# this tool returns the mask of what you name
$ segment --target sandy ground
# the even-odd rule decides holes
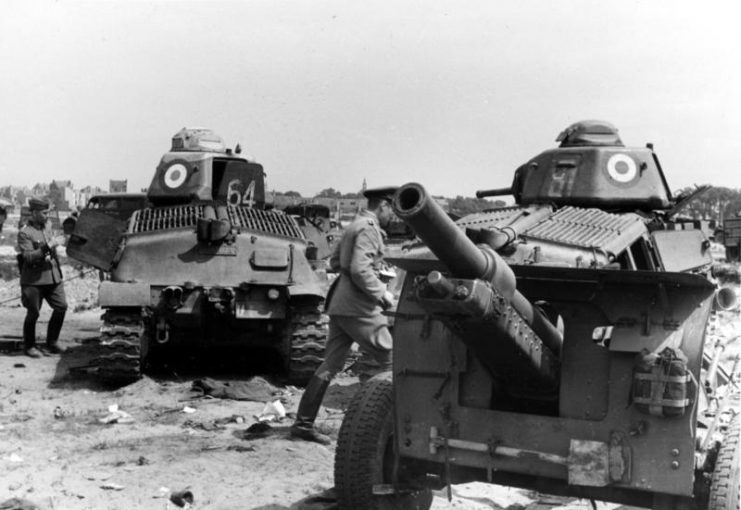
[[[0,401],[0,502],[19,497],[37,504],[41,509],[104,509],[117,510],[178,508],[168,499],[172,492],[187,490],[195,496],[192,508],[228,510],[331,509],[334,505],[320,496],[333,486],[334,444],[328,447],[290,439],[286,431],[292,419],[272,423],[272,435],[248,441],[244,433],[264,409],[264,403],[199,397],[191,391],[193,380],[209,377],[224,381],[249,380],[250,374],[234,375],[234,367],[204,366],[201,370],[146,378],[121,388],[103,386],[90,375],[73,369],[88,364],[96,355],[100,309],[68,314],[61,343],[67,350],[63,355],[31,360],[15,349],[24,312],[21,307],[0,307]],[[455,487],[453,502],[436,496],[433,509],[559,508],[564,509],[591,508],[587,502],[546,497],[524,491],[480,484]],[[338,378],[331,386],[318,420],[318,426],[335,438],[346,406],[359,385],[356,377],[347,375]],[[276,394],[289,414],[295,412],[302,390],[276,382]],[[110,406],[117,406],[129,423],[100,423],[111,415]],[[43,311],[38,330],[43,334],[49,310]],[[618,505],[599,504],[600,509],[614,509]]]

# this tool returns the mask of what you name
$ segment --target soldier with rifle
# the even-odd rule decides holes
[[[56,249],[61,243],[59,239],[52,236],[47,226],[48,221],[49,201],[32,197],[29,201],[30,217],[27,224],[18,232],[18,260],[20,268],[21,300],[27,311],[23,327],[24,349],[27,356],[38,359],[42,354],[36,346],[36,325],[43,300],[47,302],[53,311],[48,324],[45,352],[51,354],[59,354],[64,351],[58,344],[59,335],[64,321],[67,305],[61,269]]]

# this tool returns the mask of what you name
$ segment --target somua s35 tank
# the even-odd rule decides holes
[[[335,462],[335,481],[341,509],[430,508],[430,488],[477,480],[658,509],[739,509],[739,447],[738,384],[704,349],[707,324],[714,307],[733,307],[736,296],[727,289],[719,289],[706,277],[711,263],[708,241],[701,230],[676,230],[670,220],[689,197],[672,197],[653,147],[625,148],[613,125],[589,120],[572,125],[559,136],[560,146],[539,154],[516,170],[512,187],[480,192],[479,196],[513,194],[516,204],[451,220],[420,183],[402,185],[393,199],[394,212],[412,228],[423,244],[390,261],[407,272],[395,317],[393,374],[367,383],[350,405],[340,431]]]
[[[221,138],[208,129],[183,129],[172,138],[172,147],[160,160],[146,197],[151,205],[136,211],[125,221],[97,209],[82,210],[67,247],[68,255],[111,274],[100,286],[100,306],[105,310],[100,341],[110,351],[97,361],[99,375],[111,379],[131,379],[139,377],[153,358],[165,358],[177,349],[229,345],[273,348],[282,356],[288,378],[295,383],[305,382],[322,360],[328,322],[321,312],[327,284],[318,277],[307,258],[307,240],[293,217],[279,211],[264,209],[264,167],[225,147]]]

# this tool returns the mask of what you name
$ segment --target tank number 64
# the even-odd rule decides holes
[[[236,205],[242,204],[251,207],[254,205],[254,201],[255,181],[251,181],[243,193],[241,190],[244,186],[243,182],[237,178],[229,182],[227,192],[227,200],[229,204]]]

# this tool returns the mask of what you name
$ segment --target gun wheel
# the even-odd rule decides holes
[[[741,478],[741,450],[740,446],[741,440],[741,417],[737,414],[732,420],[719,451],[711,481],[707,510],[741,510],[741,494],[740,490]]]
[[[382,376],[378,376],[365,383],[351,401],[340,429],[335,458],[334,475],[339,507],[358,510],[428,510],[432,502],[432,495],[430,489],[418,490],[410,490],[405,493],[380,496],[372,494],[374,486],[382,484],[391,484],[394,458],[393,451],[393,391],[392,382]]]

